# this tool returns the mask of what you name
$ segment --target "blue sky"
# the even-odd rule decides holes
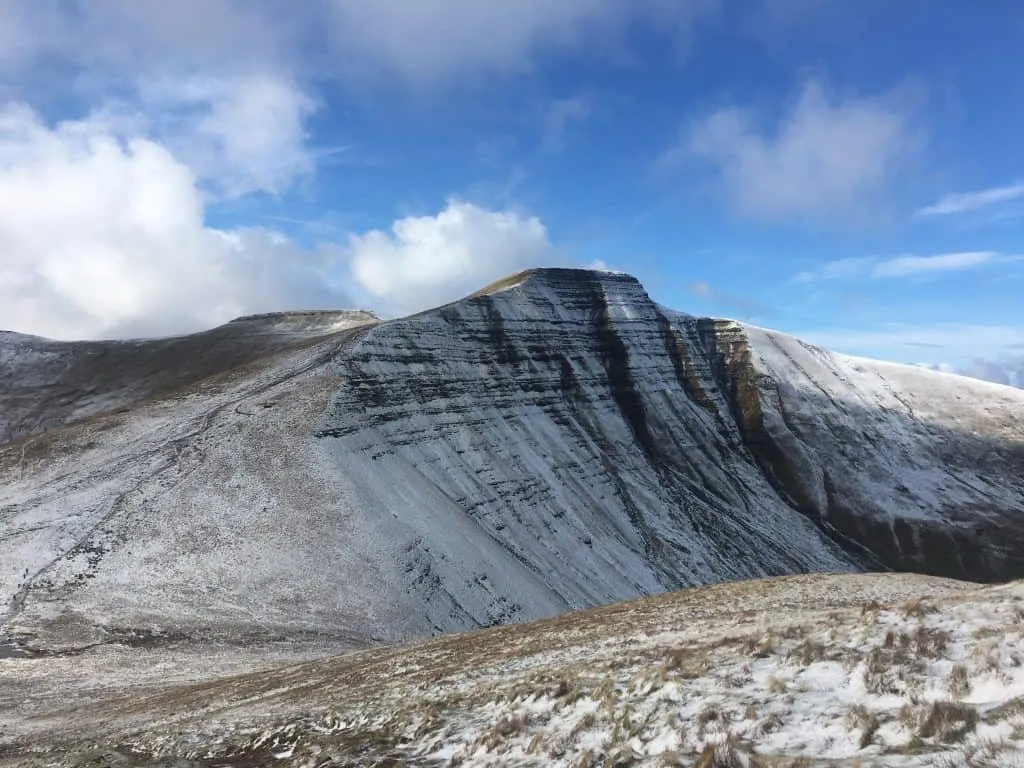
[[[508,271],[543,264],[602,264],[636,274],[656,300],[683,311],[737,317],[857,354],[979,370],[999,379],[1024,359],[1024,70],[1020,69],[1024,8],[1008,0],[981,3],[782,0],[510,0],[503,2],[444,0],[184,1],[164,7],[125,0],[5,0],[0,9],[0,327],[66,338],[162,334],[203,328],[242,313],[302,306],[361,305],[391,316],[455,298]]]

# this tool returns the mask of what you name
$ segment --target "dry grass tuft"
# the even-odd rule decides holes
[[[970,692],[971,685],[968,671],[966,665],[959,663],[952,668],[948,681],[948,688],[950,695],[956,698],[962,698]]]
[[[878,647],[871,650],[866,657],[863,675],[865,686],[869,692],[880,695],[903,693],[908,686],[908,679],[917,667],[917,662],[910,657],[906,649],[901,647],[891,648]]]
[[[762,735],[772,733],[782,728],[786,723],[778,713],[772,713],[759,720],[754,732]]]
[[[1016,744],[1004,739],[985,739],[962,747],[954,754],[945,756],[936,763],[939,768],[1020,768],[1024,767],[1024,757],[1020,754]]]
[[[743,649],[746,654],[755,658],[766,658],[772,655],[776,652],[776,647],[779,639],[776,633],[772,631],[768,631],[759,637],[750,637],[745,640],[743,645]]]
[[[1024,697],[1017,697],[990,709],[986,715],[985,720],[987,724],[994,724],[1015,717],[1024,716]]]
[[[903,604],[903,613],[906,618],[916,618],[920,619],[929,614],[937,612],[938,608],[923,598],[919,598]]]
[[[823,644],[810,638],[807,638],[790,652],[787,658],[793,660],[806,667],[816,662],[826,659],[826,650]]]
[[[926,711],[919,724],[918,735],[923,739],[934,739],[941,743],[953,743],[962,741],[964,737],[975,729],[978,721],[978,714],[974,707],[951,701],[935,701]]]
[[[927,627],[921,624],[912,633],[902,633],[899,638],[900,645],[922,658],[931,659],[938,659],[943,657],[947,648],[949,639],[949,633],[940,629]]]
[[[697,717],[697,725],[702,728],[712,723],[728,724],[729,720],[727,714],[717,707],[711,704],[707,704],[700,712]]]
[[[862,750],[871,744],[877,731],[881,724],[879,718],[862,704],[856,704],[846,715],[847,728],[851,730],[861,730],[859,745]]]
[[[740,747],[732,738],[718,744],[709,744],[705,746],[693,764],[693,768],[758,768],[759,764],[753,760],[750,752]]]
[[[773,675],[769,675],[765,681],[765,685],[770,694],[783,694],[787,692],[789,687],[789,683],[786,679]]]

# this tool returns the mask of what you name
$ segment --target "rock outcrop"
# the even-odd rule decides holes
[[[362,315],[300,333],[274,349],[235,333],[212,378],[192,376],[186,386],[148,388],[148,393],[65,425],[80,406],[74,395],[54,428],[0,446],[0,598],[12,601],[4,631],[32,645],[62,647],[135,638],[266,638],[329,635],[361,644],[528,619],[690,585],[787,573],[898,569],[993,582],[1024,574],[1024,392],[944,374],[836,355],[775,333],[727,321],[690,317],[655,305],[635,278],[608,272],[550,269],[517,274],[464,300],[382,324]],[[128,352],[110,379],[95,365],[98,393],[165,364]],[[14,429],[26,433],[47,427],[28,404]],[[67,385],[51,360],[47,393]],[[32,361],[21,364],[21,385],[35,375]],[[11,401],[11,384],[0,380],[0,397]],[[187,349],[204,350],[207,342],[194,335]]]

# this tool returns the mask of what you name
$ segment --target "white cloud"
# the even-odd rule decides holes
[[[869,257],[857,257],[826,262],[814,270],[801,272],[794,278],[799,282],[807,283],[811,282],[862,278],[870,274],[873,267],[879,260]]]
[[[285,191],[298,179],[312,174],[315,169],[314,159],[307,145],[306,118],[315,111],[317,103],[295,83],[275,75],[261,74],[224,78],[199,78],[147,82],[142,85],[142,95],[146,107],[156,107],[167,141],[200,177],[210,180],[219,192],[231,198],[261,190],[276,195]]]
[[[877,263],[872,270],[872,277],[881,278],[894,278],[966,270],[994,262],[998,256],[992,251],[976,251],[974,252],[961,252],[927,256],[902,256]]]
[[[1024,197],[1024,184],[1015,184],[966,193],[958,193],[946,195],[934,204],[920,209],[914,214],[918,217],[930,217],[957,214],[972,211],[1015,200]]]
[[[172,68],[177,76],[204,69],[227,73],[270,70],[295,76],[355,76],[382,72],[413,84],[435,84],[487,72],[511,72],[531,69],[539,53],[581,49],[584,39],[602,44],[606,56],[634,21],[684,37],[693,21],[715,10],[722,0],[633,0],[627,4],[616,0],[519,0],[509,3],[451,0],[324,0],[296,4],[287,0],[178,0],[172,3],[140,2],[136,0],[2,0],[0,10],[0,63],[16,66],[47,59],[100,70],[147,76]]]
[[[160,138],[206,182],[206,187],[231,197],[262,190],[276,195],[311,172],[317,152],[309,150],[305,125],[315,106],[313,88],[332,81],[359,82],[366,75],[384,75],[408,85],[438,85],[488,74],[528,69],[546,52],[569,50],[586,53],[581,41],[596,45],[623,40],[633,21],[680,33],[721,0],[637,0],[628,4],[615,0],[519,0],[513,4],[469,0],[320,0],[300,4],[282,0],[179,0],[169,3],[128,0],[0,0],[0,101],[15,99],[47,108],[70,96],[73,103],[89,103],[94,112],[116,96],[119,112],[161,127]],[[579,115],[582,103],[568,104],[553,118],[552,130]]]
[[[235,72],[255,66],[265,67],[272,62],[283,68],[290,65],[307,29],[288,3],[278,0],[178,0],[172,3],[141,3],[136,0],[4,0],[0,5],[0,42],[17,41],[15,46],[5,46],[2,62],[11,68],[25,68],[42,61],[59,62],[107,79],[144,77],[172,70],[176,75],[209,68]]]
[[[314,169],[313,153],[308,149],[305,122],[317,106],[304,82],[310,74],[307,45],[317,29],[312,13],[295,14],[283,0],[182,0],[172,3],[140,3],[133,0],[1,0],[0,13],[0,81],[8,85],[0,98],[48,105],[66,96],[143,124],[206,182],[207,188],[231,197],[258,191],[279,194]],[[19,42],[12,47],[1,44],[12,40]]]
[[[730,202],[744,215],[761,218],[860,216],[880,196],[919,143],[909,114],[897,97],[829,99],[818,82],[806,82],[790,112],[782,117],[774,131],[760,132],[751,113],[735,108],[720,109],[693,123],[680,144],[664,156],[662,163],[674,164],[684,157],[696,157],[711,163]]]
[[[719,0],[633,0],[627,3],[616,0],[522,0],[504,3],[467,0],[332,0],[336,48],[352,64],[380,69],[416,84],[433,84],[454,78],[472,77],[481,72],[513,72],[531,69],[538,52],[570,49],[595,36],[609,44],[635,20],[645,20],[662,29],[684,32],[694,20],[716,8]]]
[[[332,265],[340,255],[338,251],[305,252],[277,233],[255,228],[221,231],[204,226],[203,198],[193,172],[157,142],[98,117],[47,126],[27,105],[8,105],[0,109],[0,328],[64,338],[167,334],[206,328],[245,313],[312,306],[340,306],[348,303],[332,285]]]
[[[351,237],[347,248],[354,280],[388,313],[403,314],[427,308],[460,298],[494,280],[521,269],[549,264],[555,256],[546,229],[539,219],[510,211],[489,211],[465,202],[450,200],[445,209],[435,216],[407,217],[395,221],[390,232],[375,230]]]
[[[908,255],[887,259],[867,258],[853,258],[826,262],[815,270],[802,272],[795,277],[798,282],[810,282],[872,278],[877,279],[891,279],[961,271],[1013,260],[1018,257],[1005,256],[991,251],[972,251],[923,256]]]

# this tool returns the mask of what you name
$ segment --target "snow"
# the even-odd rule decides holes
[[[92,706],[74,710],[52,731],[46,717],[8,722],[25,740],[44,735],[49,748],[79,755],[76,739],[107,740],[153,761],[234,755],[240,760],[269,748],[286,765],[305,765],[330,756],[340,765],[370,764],[384,758],[414,764],[575,766],[589,753],[641,765],[688,764],[712,748],[742,765],[787,764],[800,758],[864,766],[1015,765],[1024,751],[1024,584],[1005,590],[903,575],[818,575],[720,585],[675,593],[536,623],[305,662],[265,666],[258,674],[211,680],[211,664],[196,672],[209,680],[202,688],[168,686],[125,656],[123,686],[156,686],[160,696],[121,698],[117,690],[92,695]],[[0,676],[15,685],[37,661],[0,660]],[[66,668],[81,676],[97,662],[87,653]],[[81,679],[64,683],[65,696],[80,696]],[[956,687],[957,665],[964,665],[966,688]],[[763,604],[779,606],[768,613],[750,607]]]
[[[2,631],[29,646],[62,650],[128,642],[236,643],[321,643],[353,648],[528,620],[692,585],[799,572],[852,572],[880,564],[837,542],[848,536],[876,552],[899,551],[915,566],[913,544],[933,528],[918,528],[899,539],[896,522],[971,533],[984,523],[977,561],[1010,569],[1024,502],[1024,474],[1010,471],[1021,444],[1024,392],[831,354],[769,331],[662,311],[627,275],[530,273],[495,291],[412,317],[371,325],[366,317],[244,318],[220,333],[227,351],[245,343],[261,353],[223,376],[137,400],[133,389],[118,409],[83,418],[83,401],[71,399],[51,430],[0,446],[0,601],[11,606]],[[721,365],[737,361],[756,387],[766,434],[799,466],[806,507],[801,510],[752,453]],[[858,675],[822,661],[797,670],[771,657],[723,668],[759,696],[772,675],[818,699],[833,682],[848,703],[857,699]],[[701,716],[689,685],[650,692],[651,703],[676,697],[686,718]],[[28,382],[61,382],[23,350],[15,353]],[[835,722],[816,745],[840,751],[852,743]],[[840,530],[839,501],[874,528]],[[793,607],[768,595],[756,603],[766,620]],[[981,677],[972,695],[997,696],[1003,681]],[[510,661],[509,672],[528,674],[546,659]],[[558,708],[572,729],[593,711]],[[676,732],[667,720],[652,739],[668,745]],[[579,737],[597,746],[605,727],[598,723]],[[676,638],[634,637],[638,648]],[[613,655],[623,649],[617,639],[594,651]],[[72,363],[94,347],[70,345]],[[191,351],[206,349],[207,336],[189,341]]]

